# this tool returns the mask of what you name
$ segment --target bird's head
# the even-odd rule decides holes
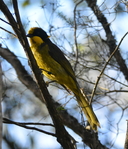
[[[48,36],[46,32],[42,29],[37,27],[32,27],[34,28],[30,28],[30,30],[28,32],[27,37],[31,38],[30,39],[30,43],[33,42],[37,44],[41,44],[48,41],[50,36]]]

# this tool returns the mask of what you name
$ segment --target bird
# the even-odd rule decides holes
[[[52,81],[54,81],[66,88],[72,92],[76,98],[77,101],[85,115],[92,129],[92,130],[97,131],[100,126],[100,124],[97,117],[93,111],[92,106],[90,105],[88,100],[84,94],[81,90],[77,81],[76,78],[75,74],[72,67],[70,63],[58,46],[57,46],[50,40],[50,36],[47,35],[47,34],[42,28],[38,27],[34,27],[30,28],[27,34],[28,39],[29,37],[30,48],[33,54],[38,66],[41,70],[43,75],[44,75],[49,79]]]

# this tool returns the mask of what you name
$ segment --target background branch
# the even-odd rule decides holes
[[[87,0],[85,1],[89,4],[88,5],[92,10],[97,18],[97,19],[102,25],[106,34],[107,39],[106,42],[109,48],[110,53],[111,55],[116,47],[117,47],[115,38],[112,34],[112,32],[110,28],[110,22],[109,24],[106,18],[100,10],[98,6],[96,4],[97,0]],[[123,58],[119,50],[114,54],[114,56],[119,66],[120,70],[124,75],[126,80],[128,81],[128,71],[127,66],[124,59]]]
[[[113,51],[108,59],[105,64],[105,65],[102,70],[99,76],[98,77],[93,89],[90,102],[91,103],[93,99],[97,86],[100,79],[103,74],[104,71],[110,61],[114,55],[115,55],[119,48],[124,38],[127,36],[128,32],[122,37],[122,38],[119,43],[116,47],[114,51]]]
[[[40,123],[36,124],[38,123],[26,123],[16,122],[6,118],[3,118],[3,123],[10,124],[14,124],[21,127],[28,129],[34,130],[44,133],[48,135],[50,135],[54,137],[55,137],[57,136],[53,133],[48,132],[41,129],[35,127],[37,125],[45,125],[49,126],[49,124]],[[33,127],[31,126],[26,126],[29,125],[36,125]],[[50,124],[50,126],[51,126],[51,125]]]
[[[2,148],[2,104],[1,106],[2,99],[3,87],[2,74],[1,61],[0,62],[0,148]]]
[[[128,149],[128,119],[127,121],[127,129],[125,142],[124,149]]]

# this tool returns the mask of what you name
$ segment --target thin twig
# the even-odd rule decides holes
[[[10,34],[17,38],[17,36],[13,33],[9,31],[2,27],[0,27],[0,29],[1,29]]]
[[[42,123],[28,122],[16,122],[14,123],[18,123],[22,125],[37,125],[50,126],[54,127],[54,125],[52,124],[46,123]],[[3,122],[6,123],[10,124],[10,122],[13,123],[11,122],[15,122],[7,118],[3,117]]]
[[[114,78],[111,77],[104,73],[105,76],[118,83],[126,87],[128,87],[128,85],[125,84],[119,81]]]
[[[105,92],[105,94],[118,92],[128,92],[128,90],[112,90]]]
[[[74,10],[74,39],[76,52],[76,61],[74,67],[74,72],[76,70],[76,66],[78,61],[78,47],[76,33],[77,29],[76,16],[76,10],[78,5],[84,1],[82,0],[80,1],[75,5]]]
[[[26,40],[26,35],[21,21],[19,11],[17,0],[12,0],[13,4],[13,6],[15,13],[17,23],[18,33],[18,34],[22,36],[24,38],[20,38],[21,40],[20,41],[24,48],[25,48],[25,43],[27,39]]]
[[[0,20],[9,25],[11,25],[11,24],[4,20],[5,19],[0,18]]]
[[[115,49],[110,56],[106,62],[106,63],[101,72],[97,79],[97,80],[93,89],[90,101],[90,105],[92,101],[96,90],[97,86],[102,75],[109,62],[113,56],[119,48],[119,47],[121,44],[123,40],[128,33],[128,31],[122,38],[119,43],[116,47]]]
[[[22,24],[20,17],[18,6],[17,0],[12,0],[14,9],[17,22],[18,28],[20,25],[21,24]]]
[[[36,127],[26,126],[26,123],[22,123],[13,121],[6,118],[3,118],[3,122],[9,124],[14,124],[24,128],[29,129],[35,130],[46,134],[49,135],[56,137],[57,136],[53,133],[48,132],[37,128]],[[29,123],[29,125],[30,125],[30,124]],[[33,123],[33,125],[34,125],[34,124]]]

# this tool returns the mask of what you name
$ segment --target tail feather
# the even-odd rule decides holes
[[[79,94],[77,95],[75,95],[80,106],[81,106],[82,110],[84,113],[87,119],[90,124],[90,126],[91,126],[93,130],[97,131],[97,126],[100,127],[100,124],[94,112],[93,111],[92,106],[91,108],[91,104],[90,106],[89,103],[83,93],[79,90]]]

